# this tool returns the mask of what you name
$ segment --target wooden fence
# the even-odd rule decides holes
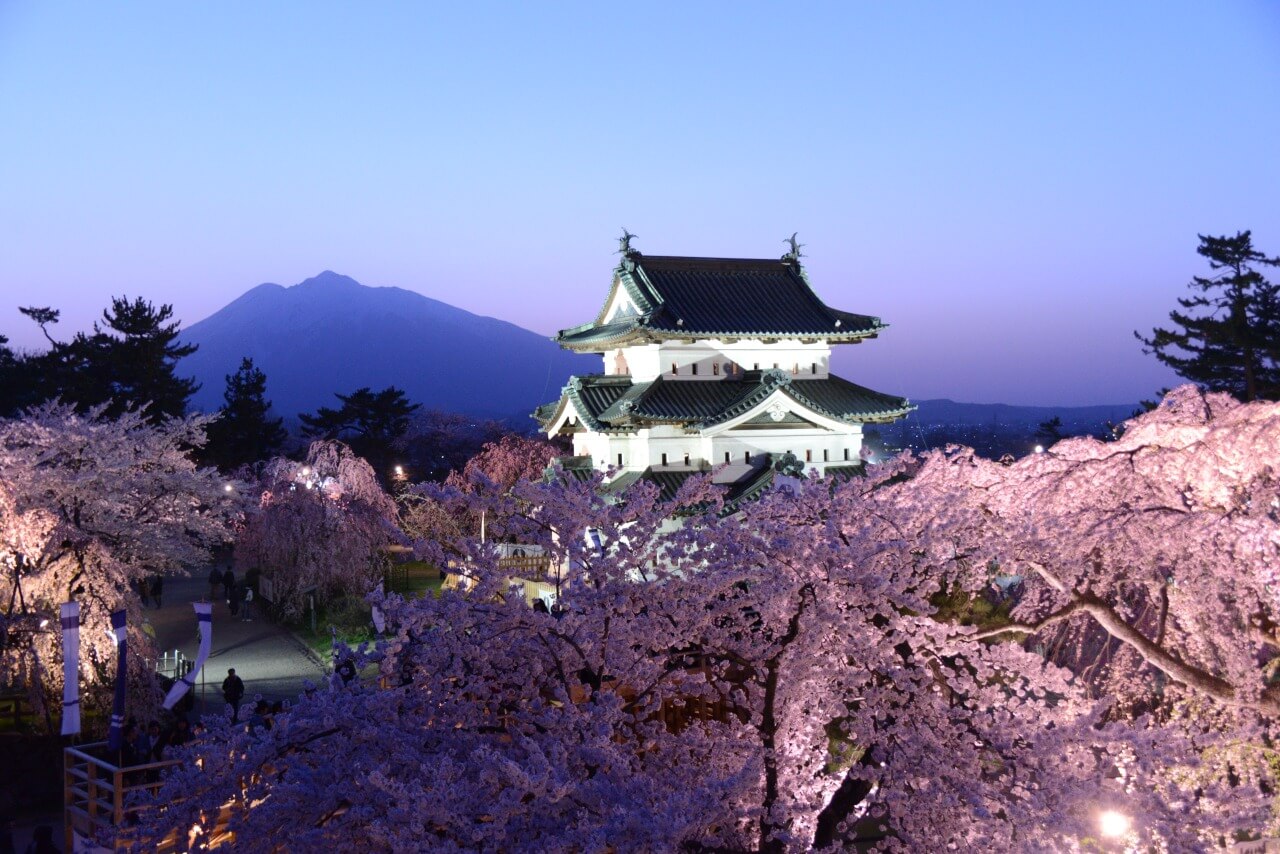
[[[161,770],[178,764],[177,759],[120,768],[112,762],[105,741],[64,749],[64,852],[87,850],[82,846],[89,844],[88,850],[173,852],[187,849],[187,839],[178,839],[176,830],[162,840],[130,844],[119,840],[118,833],[125,827],[133,810],[125,806],[131,792],[159,789]],[[100,847],[103,839],[108,840],[109,848]],[[82,847],[76,847],[77,836]]]

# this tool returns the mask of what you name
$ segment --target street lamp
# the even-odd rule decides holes
[[[1036,454],[1040,454],[1044,453],[1045,449],[1043,445],[1038,444],[1034,447],[1034,451]]]
[[[1115,810],[1108,809],[1102,811],[1098,817],[1099,832],[1105,838],[1118,838],[1128,834],[1132,825],[1131,818]]]

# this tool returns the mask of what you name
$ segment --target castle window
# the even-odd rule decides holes
[[[799,362],[793,363],[792,374],[794,376],[799,374]]]
[[[812,363],[811,368],[811,373],[817,376],[818,372],[818,363]]]
[[[744,452],[744,462],[749,464],[751,461],[751,455],[749,451]]]
[[[696,362],[691,365],[691,374],[696,376],[698,373],[698,366]]]
[[[714,376],[718,376],[720,373],[720,367],[719,363],[713,362],[712,365],[712,371]]]
[[[849,456],[849,449],[845,448],[843,452],[843,457],[845,461],[848,461],[850,457]]]
[[[773,362],[773,369],[775,370],[779,369],[779,363],[775,362],[774,364]]]
[[[812,462],[812,449],[806,449],[805,456],[806,462]]]
[[[823,461],[825,462],[829,461],[829,450],[824,448],[823,453]]]
[[[726,463],[730,463],[731,459],[730,454],[727,450],[724,454],[724,462]]]
[[[665,452],[661,456],[661,464],[664,466],[668,465],[668,456]]]
[[[688,466],[690,463],[690,454],[686,452],[683,456],[683,461],[685,466]]]
[[[678,375],[678,368],[677,364],[673,362],[671,366],[671,375]]]
[[[617,463],[618,467],[623,467],[623,454],[619,453],[617,456]]]
[[[758,363],[754,363],[753,371],[754,370],[759,370],[761,365],[757,362]]]

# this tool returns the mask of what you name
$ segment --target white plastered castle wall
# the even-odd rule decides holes
[[[647,382],[657,378],[701,380],[731,377],[743,371],[781,369],[801,378],[821,379],[829,376],[831,346],[823,342],[805,342],[789,339],[770,344],[758,339],[735,340],[730,344],[716,338],[696,341],[665,341],[610,350],[603,354],[603,373],[608,375],[627,374],[636,382]]]

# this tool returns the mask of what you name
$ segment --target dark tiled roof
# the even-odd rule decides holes
[[[667,470],[651,467],[641,472],[628,472],[608,484],[606,490],[612,494],[622,494],[640,479],[655,483],[659,489],[659,501],[666,503],[673,500],[685,481],[694,476],[707,473],[688,469]],[[742,502],[753,500],[774,480],[774,469],[769,464],[751,470],[737,481],[725,485],[725,510],[730,511]],[[677,513],[698,511],[700,507],[677,508]]]
[[[692,258],[671,256],[647,256],[633,252],[618,271],[618,283],[637,304],[638,315],[602,324],[603,313],[594,322],[562,331],[557,338],[565,347],[587,350],[615,345],[633,339],[737,337],[790,338],[849,341],[872,336],[885,326],[879,318],[830,309],[816,296],[798,263],[793,260]]]
[[[632,384],[627,377],[603,376],[575,377],[564,396],[582,403],[593,423],[589,425],[594,430],[617,429],[654,422],[686,424],[690,426],[707,427],[729,420],[750,410],[779,389],[800,405],[832,418],[854,422],[895,420],[913,409],[906,399],[881,393],[833,376],[825,379],[793,380],[782,371],[746,372],[741,379],[691,380],[659,378],[647,383]]]

